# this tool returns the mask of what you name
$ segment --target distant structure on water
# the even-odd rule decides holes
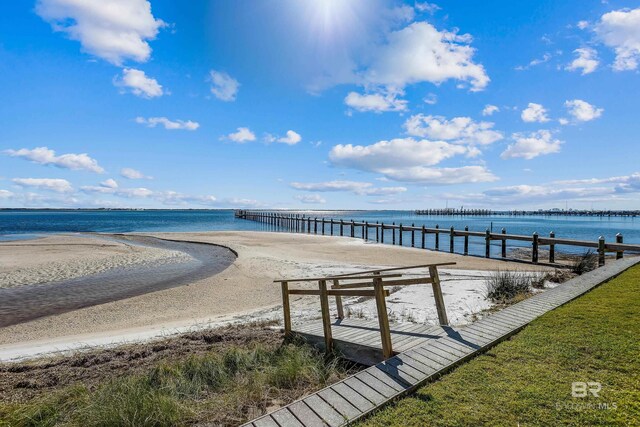
[[[640,216],[640,210],[590,210],[556,209],[545,210],[541,209],[537,210],[521,210],[495,211],[488,209],[464,209],[447,208],[443,209],[438,209],[416,210],[415,215],[444,216],[578,216],[601,217],[633,217]]]

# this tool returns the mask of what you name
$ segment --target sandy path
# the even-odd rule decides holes
[[[61,347],[72,342],[105,342],[125,336],[148,336],[150,331],[157,333],[208,321],[214,322],[234,314],[251,312],[261,308],[272,307],[280,303],[280,290],[272,281],[286,276],[307,277],[325,272],[333,273],[383,266],[393,266],[452,261],[458,262],[456,268],[478,270],[511,269],[524,269],[521,264],[408,248],[370,243],[357,239],[284,233],[256,232],[210,232],[206,233],[158,233],[149,235],[178,240],[186,240],[224,245],[238,252],[238,258],[229,268],[217,275],[185,286],[164,290],[40,319],[0,329],[0,353],[5,349],[37,345],[52,342]],[[38,257],[41,249],[35,246],[25,256],[29,258]],[[88,256],[89,249],[77,250]]]

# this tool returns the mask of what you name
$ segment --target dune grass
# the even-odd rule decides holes
[[[597,288],[576,300],[537,319],[517,335],[434,382],[421,388],[414,394],[383,409],[361,423],[361,426],[553,426],[595,426],[638,425],[640,416],[640,267],[634,267],[613,280]],[[572,397],[572,382],[598,382],[602,385],[598,396]]]
[[[234,425],[260,415],[270,407],[287,403],[346,375],[347,370],[334,359],[327,359],[309,346],[290,343],[275,348],[259,344],[248,348],[232,347],[223,352],[192,356],[180,361],[164,362],[152,367],[142,374],[115,377],[91,390],[81,385],[68,387],[52,395],[27,403],[0,405],[0,425],[17,426],[52,426],[59,425],[82,426],[164,426],[198,424],[204,422],[219,426]]]

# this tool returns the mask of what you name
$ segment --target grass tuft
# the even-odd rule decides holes
[[[580,275],[595,270],[598,266],[598,256],[593,250],[589,249],[576,259],[571,267],[571,271],[575,274]]]
[[[485,282],[486,298],[496,303],[509,303],[516,299],[519,300],[531,293],[532,285],[538,280],[537,277],[518,271],[495,271],[487,278]]]

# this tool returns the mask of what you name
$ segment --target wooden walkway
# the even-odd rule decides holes
[[[621,260],[569,281],[552,289],[507,308],[465,327],[446,327],[431,337],[420,336],[415,346],[389,359],[271,413],[245,424],[251,427],[289,427],[342,426],[358,419],[396,398],[412,391],[457,365],[488,349],[518,331],[536,318],[574,299],[600,284],[609,280],[639,262],[640,258]],[[419,335],[429,335],[428,329]]]
[[[348,318],[346,319],[337,319],[332,322],[332,330],[334,346],[347,359],[370,366],[384,360],[378,320],[353,319]],[[447,326],[438,326],[410,323],[390,324],[390,332],[394,354],[398,354],[434,339],[438,339],[445,335],[453,329]],[[324,348],[323,325],[321,320],[315,321],[293,326],[293,332],[312,344]]]

